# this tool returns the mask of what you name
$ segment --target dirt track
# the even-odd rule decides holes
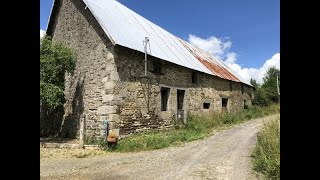
[[[110,155],[94,157],[80,158],[48,159],[40,159],[40,173],[41,179],[135,179],[227,179],[257,179],[253,174],[250,167],[250,154],[256,142],[256,135],[264,120],[274,118],[279,115],[270,116],[250,121],[214,135],[206,139],[187,143],[178,147],[172,147],[153,151],[134,153],[113,153]]]

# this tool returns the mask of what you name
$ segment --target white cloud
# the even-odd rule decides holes
[[[266,60],[262,67],[258,68],[243,68],[238,64],[236,62],[237,58],[237,54],[234,52],[229,52],[230,48],[231,48],[232,42],[228,40],[226,41],[227,38],[219,38],[212,36],[206,39],[203,39],[194,35],[189,35],[188,42],[208,52],[222,60],[233,70],[249,83],[251,78],[255,79],[260,85],[263,81],[263,77],[264,77],[266,72],[270,67],[274,66],[278,69],[280,69],[280,53],[277,53],[273,55],[270,59]]]
[[[232,52],[231,53],[227,53],[226,57],[228,58],[224,61],[227,63],[231,63],[229,64],[235,63],[237,55],[236,53]]]
[[[224,54],[224,52],[228,50],[231,47],[232,43],[221,38],[221,39],[211,36],[209,38],[205,39],[203,39],[194,35],[189,35],[188,41],[192,44],[214,55],[214,56],[218,56],[220,59]]]
[[[235,63],[230,63],[226,62],[227,65],[235,71],[242,77],[246,80],[250,82],[250,78],[251,78],[255,79],[260,85],[263,81],[263,78],[266,74],[267,70],[271,67],[275,67],[278,69],[280,69],[280,53],[275,53],[270,59],[266,60],[262,67],[258,68],[259,69],[253,68],[243,68],[239,65]]]
[[[40,29],[40,39],[45,35],[45,31]]]

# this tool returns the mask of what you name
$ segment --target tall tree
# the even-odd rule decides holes
[[[72,73],[75,67],[75,59],[71,50],[62,44],[56,43],[56,44],[51,41],[50,37],[44,37],[41,39],[40,52],[40,96],[42,103],[44,103],[51,109],[55,109],[58,107],[63,105],[64,101],[64,94],[63,96],[65,73],[67,72]]]
[[[251,78],[250,80],[250,84],[256,89],[257,89],[259,85],[256,81],[256,80]]]
[[[65,102],[64,94],[64,90],[65,72],[72,73],[75,67],[75,59],[73,54],[71,50],[65,46],[61,44],[52,42],[50,37],[43,37],[40,41],[40,136],[45,136],[56,135],[59,131],[61,124],[63,112],[63,105]]]
[[[276,103],[279,102],[279,96],[277,88],[277,76],[278,78],[279,90],[280,88],[280,70],[274,67],[270,67],[266,73],[266,75],[263,79],[264,83],[262,84],[261,88],[265,89],[266,93],[268,97],[271,101]]]

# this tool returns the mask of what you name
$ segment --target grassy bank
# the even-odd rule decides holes
[[[224,127],[240,123],[253,118],[261,117],[276,113],[279,113],[280,109],[279,104],[275,104],[270,106],[266,107],[253,106],[248,109],[239,112],[233,113],[220,113],[210,114],[198,116],[192,115],[188,115],[187,123],[184,128],[178,128],[172,129],[165,131],[153,131],[145,133],[138,133],[130,137],[124,139],[119,142],[117,146],[116,151],[123,152],[127,152],[148,150],[159,149],[175,145],[182,143],[204,138],[208,136],[212,133],[214,129],[218,130]]]
[[[258,134],[258,137],[257,135],[258,140],[257,144],[252,155],[253,156],[253,160],[254,170],[264,175],[265,179],[280,179],[280,131],[279,118],[265,124],[263,128]]]

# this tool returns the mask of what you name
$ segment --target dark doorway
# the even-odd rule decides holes
[[[184,100],[185,90],[177,90],[177,116],[178,124],[183,124],[184,122]]]
[[[246,100],[244,100],[244,109],[248,109],[248,108]]]
[[[161,111],[167,111],[168,100],[169,94],[170,89],[168,88],[161,87]]]
[[[182,110],[183,109],[184,97],[185,91],[183,90],[177,90],[177,98],[178,110]]]
[[[227,108],[228,100],[227,98],[222,98],[222,112],[227,112]]]

